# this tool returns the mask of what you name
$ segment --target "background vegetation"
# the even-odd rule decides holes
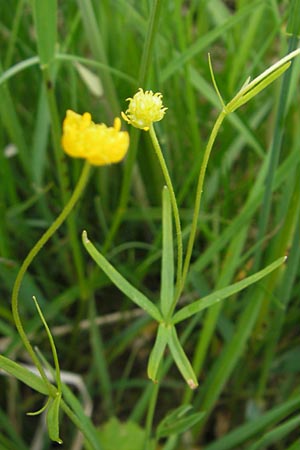
[[[189,235],[197,178],[207,140],[221,106],[211,83],[207,56],[210,52],[219,90],[228,102],[248,78],[256,76],[298,45],[300,6],[299,0],[189,0],[142,1],[126,0],[70,0],[57,2],[45,0],[45,17],[35,17],[35,0],[1,1],[0,34],[0,150],[0,346],[2,354],[22,363],[32,364],[21,344],[11,316],[10,297],[17,270],[31,248],[60,212],[78,178],[83,162],[66,158],[60,148],[60,125],[67,109],[91,112],[95,121],[111,124],[138,87],[162,92],[168,111],[156,128],[179,201],[184,236]],[[300,416],[299,364],[299,339],[300,127],[300,58],[295,60],[292,69],[224,122],[209,161],[197,236],[188,283],[180,302],[187,303],[246,276],[288,253],[287,265],[253,287],[211,308],[178,328],[200,383],[198,390],[190,391],[172,364],[163,379],[154,416],[153,430],[172,409],[191,404],[196,412],[206,412],[203,420],[184,433],[178,421],[174,431],[159,441],[163,449],[298,449]],[[31,298],[35,294],[54,336],[64,382],[77,384],[74,391],[95,425],[101,425],[101,449],[140,450],[152,386],[146,375],[147,362],[157,327],[115,288],[84,251],[79,237],[83,229],[129,281],[155,301],[159,298],[161,245],[161,192],[164,182],[148,134],[130,129],[131,147],[125,161],[119,165],[94,169],[89,185],[72,216],[34,260],[25,277],[20,294],[20,311],[31,339],[47,360],[52,361],[48,340]],[[0,380],[0,449],[54,449],[38,417],[25,416],[43,405],[40,396],[14,379],[2,376]],[[78,448],[74,426],[63,416],[60,433],[66,449]],[[127,438],[119,443],[118,433],[124,432]],[[55,45],[55,56],[49,63],[48,58]]]

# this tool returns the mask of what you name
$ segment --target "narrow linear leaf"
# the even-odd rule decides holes
[[[83,231],[82,235],[82,239],[84,246],[90,255],[98,265],[108,277],[118,288],[122,292],[130,299],[136,304],[146,311],[147,313],[157,321],[161,322],[162,318],[161,314],[156,306],[143,294],[134,287],[111,265],[106,259],[95,247],[87,237],[87,232]]]
[[[35,56],[22,61],[15,64],[5,71],[2,72],[0,76],[0,85],[4,83],[6,81],[11,78],[15,75],[27,68],[39,64],[40,60],[39,57]]]
[[[49,395],[49,391],[44,381],[38,376],[19,364],[1,355],[0,356],[0,368],[28,386],[33,389],[40,393],[45,395]]]
[[[205,412],[191,413],[194,408],[190,405],[182,405],[169,413],[159,424],[157,428],[156,433],[157,438],[168,437],[172,435],[178,435],[183,433],[201,421],[204,417],[206,413]]]
[[[161,283],[161,311],[164,318],[167,318],[171,311],[174,294],[174,258],[173,249],[172,212],[170,195],[167,187],[165,186],[163,190],[163,206],[162,215],[163,235],[162,258]]]
[[[75,62],[74,64],[81,78],[91,93],[96,97],[102,97],[103,95],[103,86],[102,86],[100,78],[98,76],[88,69],[83,65],[78,62]]]
[[[37,39],[38,50],[40,58],[41,65],[47,65],[54,58],[55,48],[57,36],[57,0],[33,0],[33,5],[34,17]]]
[[[159,369],[160,363],[162,358],[167,344],[168,338],[168,330],[163,323],[159,325],[156,338],[155,343],[150,354],[147,371],[149,377],[153,382],[157,382],[157,374]]]
[[[61,402],[61,409],[67,413],[71,409],[74,413],[77,421],[73,421],[77,428],[81,431],[89,445],[86,447],[95,450],[104,450],[99,440],[98,432],[96,428],[92,422],[90,417],[86,414],[83,407],[78,398],[66,384],[62,384],[63,398]]]
[[[174,326],[170,326],[168,329],[168,344],[173,358],[180,372],[190,388],[193,389],[197,388],[198,384],[197,378],[189,361],[186,355],[178,338],[176,330]]]
[[[241,106],[245,104],[258,94],[278,78],[290,67],[291,63],[292,62],[287,62],[287,63],[280,67],[261,82],[253,87],[252,89],[243,94],[242,95],[238,100],[233,99],[233,101],[229,103],[231,104],[232,102],[232,110],[230,106],[229,108],[232,113],[234,111]]]
[[[50,404],[50,405],[47,412],[47,425],[48,429],[49,437],[52,441],[58,442],[61,445],[62,441],[59,437],[59,414],[61,398],[61,394],[58,394]]]
[[[298,394],[287,401],[252,420],[234,429],[221,438],[211,444],[208,445],[206,450],[228,450],[240,447],[248,440],[258,435],[265,435],[265,430],[273,428],[279,422],[283,420],[295,411],[299,410],[300,402],[300,395]]]
[[[262,450],[268,448],[272,444],[278,442],[285,437],[290,435],[292,431],[299,427],[300,423],[300,414],[299,416],[294,417],[279,425],[273,430],[267,432],[264,436],[249,447],[249,450]]]
[[[260,271],[242,280],[231,285],[216,291],[206,296],[201,299],[197,300],[191,304],[184,307],[174,315],[172,323],[175,324],[184,320],[201,311],[238,292],[255,283],[266,276],[270,273],[276,269],[286,261],[286,257],[281,257]]]
[[[56,378],[56,384],[59,392],[61,392],[61,386],[60,371],[59,362],[55,345],[50,329],[43,314],[41,309],[35,296],[32,297],[41,320],[45,328],[49,341],[51,348],[52,353],[55,367]]]

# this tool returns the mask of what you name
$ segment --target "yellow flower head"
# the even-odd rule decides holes
[[[62,146],[67,155],[77,158],[84,158],[88,160],[91,165],[105,165],[118,162],[122,160],[126,154],[129,146],[129,137],[128,133],[124,131],[120,131],[121,126],[121,122],[120,118],[115,118],[113,127],[108,127],[104,124],[95,124],[91,119],[91,114],[87,112],[82,115],[78,114],[68,109],[63,124]]]
[[[151,90],[145,92],[140,88],[136,94],[132,98],[128,98],[129,104],[128,108],[125,113],[123,111],[121,114],[124,120],[135,127],[147,131],[152,123],[159,121],[163,118],[167,108],[163,106],[162,99],[162,93],[157,93],[153,94]]]

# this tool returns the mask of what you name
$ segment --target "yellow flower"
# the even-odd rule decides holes
[[[68,109],[63,124],[62,146],[67,155],[77,158],[85,158],[93,165],[106,165],[112,163],[116,163],[122,160],[126,154],[129,146],[129,137],[128,133],[124,131],[120,131],[121,126],[121,122],[120,118],[115,118],[113,127],[108,127],[104,124],[95,124],[91,119],[91,114],[87,112],[82,115],[78,114]]]
[[[157,93],[153,94],[151,90],[145,92],[140,88],[136,94],[132,98],[128,98],[129,104],[128,108],[125,113],[123,111],[121,114],[124,120],[135,127],[147,131],[152,123],[159,121],[163,118],[167,108],[163,106],[162,99],[162,93]]]

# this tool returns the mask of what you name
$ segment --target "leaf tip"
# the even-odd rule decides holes
[[[83,230],[82,235],[82,240],[86,243],[90,242],[89,241],[87,234],[87,231],[85,230]]]
[[[196,382],[192,379],[188,379],[187,382],[188,386],[193,390],[194,390],[198,387],[198,383]]]

